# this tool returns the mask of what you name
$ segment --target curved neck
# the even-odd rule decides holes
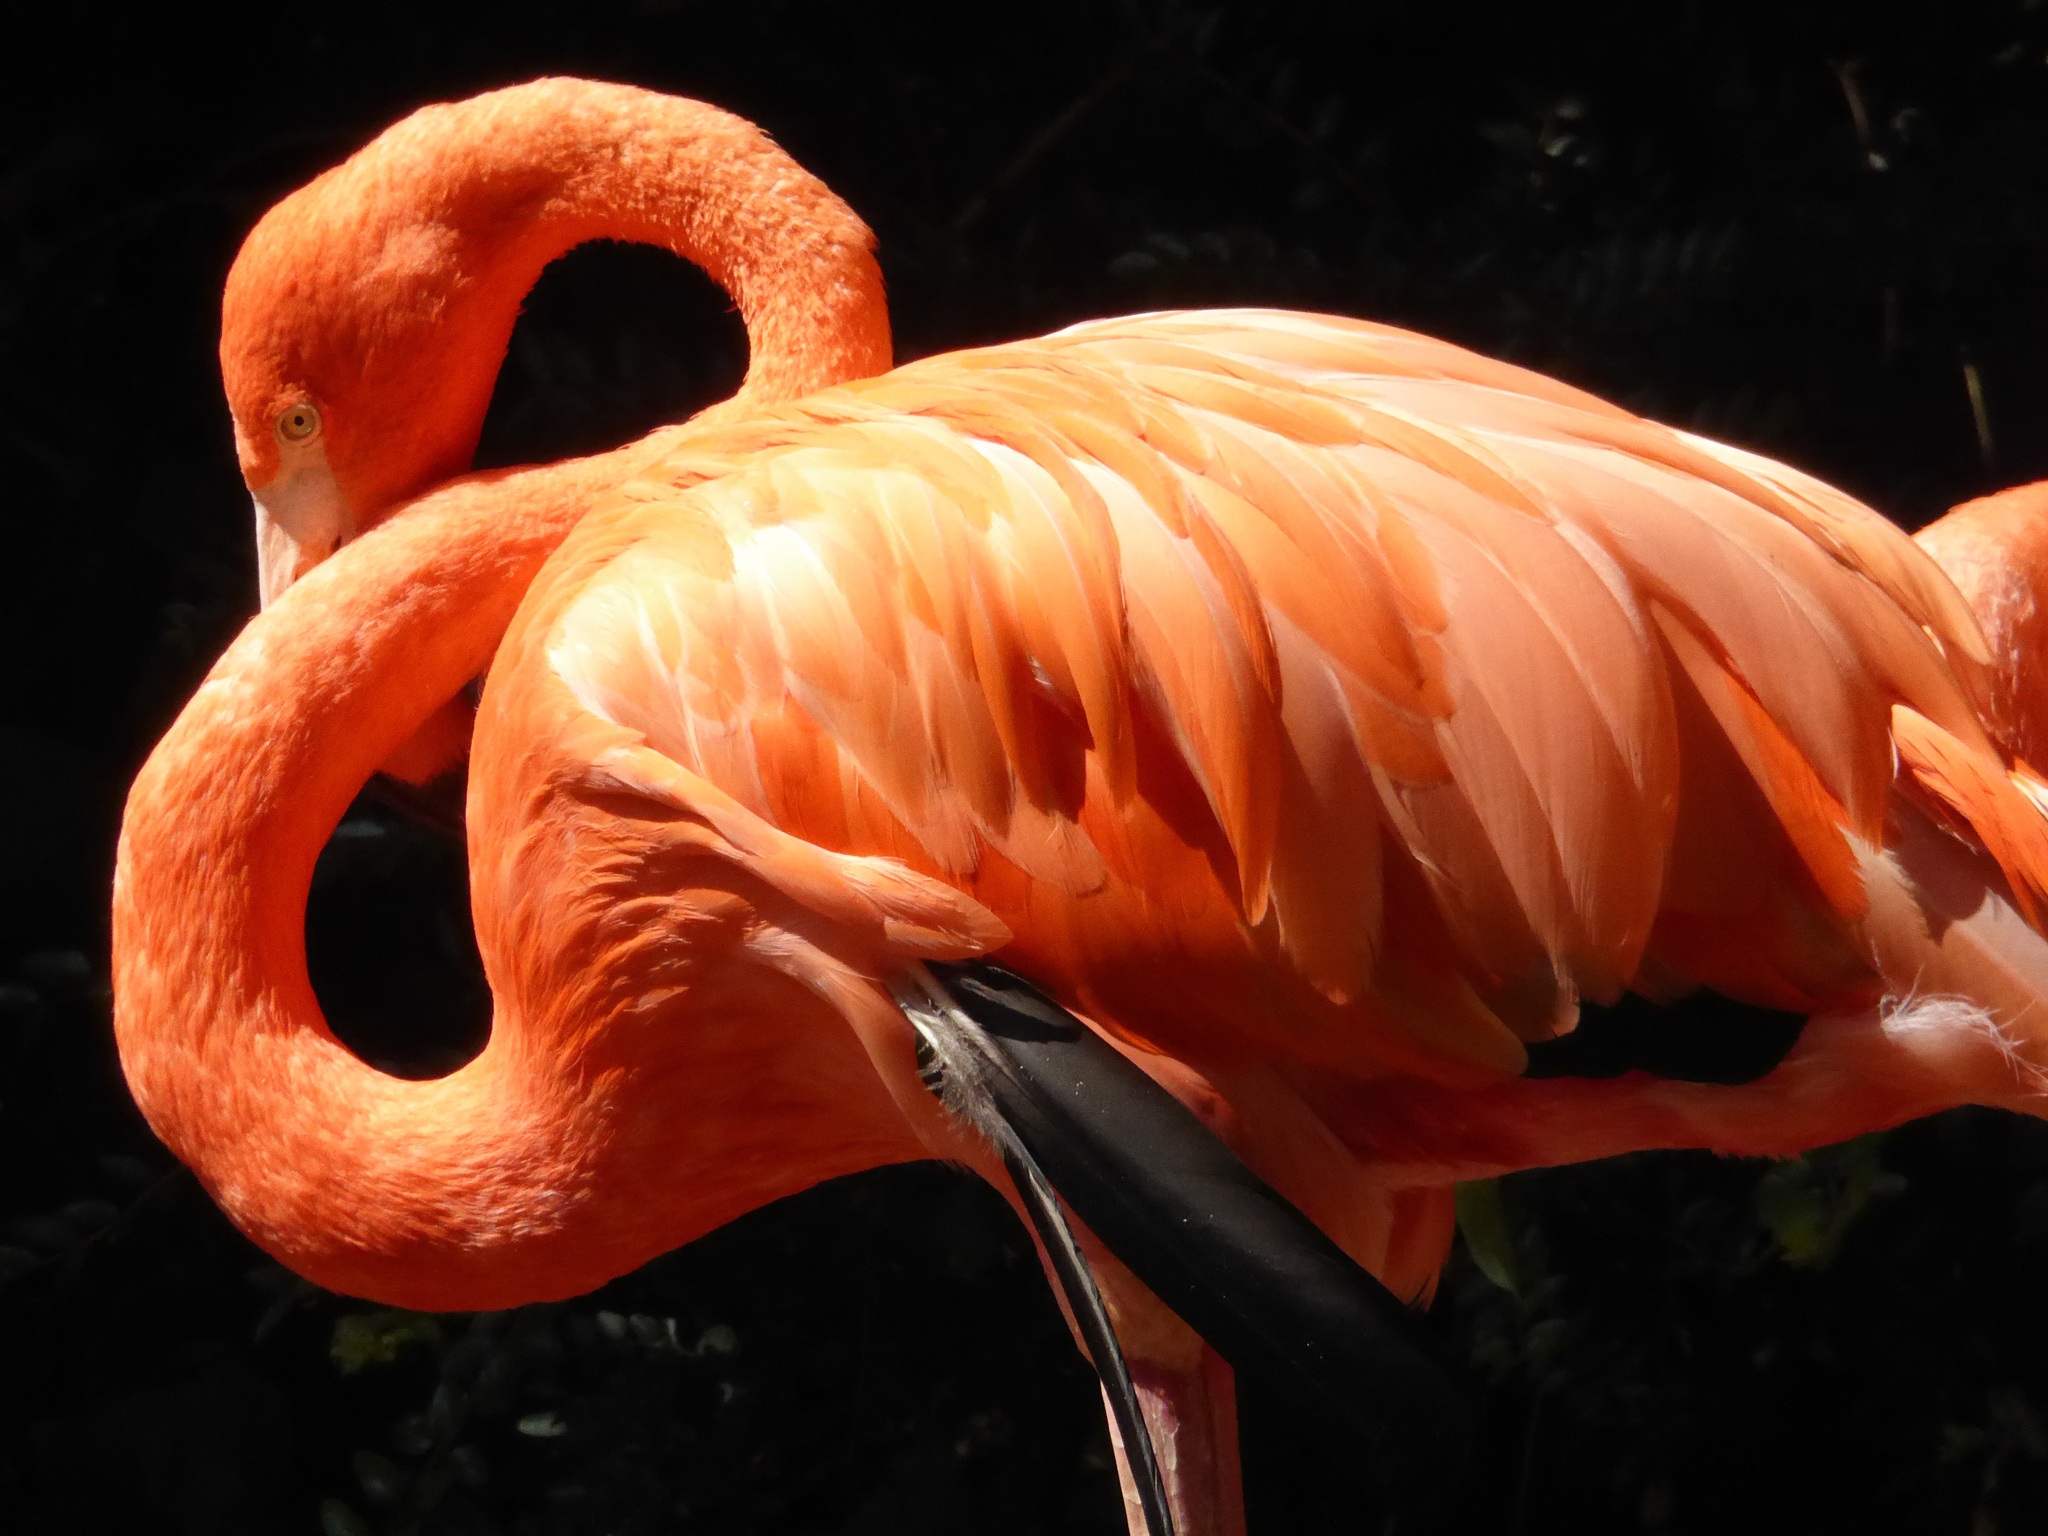
[[[754,407],[888,369],[891,341],[872,235],[846,205],[748,122],[703,104],[618,85],[553,78],[418,112],[265,216],[238,257],[224,299],[222,359],[249,483],[265,484],[277,470],[267,424],[294,389],[346,404],[332,413],[328,458],[359,519],[467,470],[520,305],[547,264],[575,246],[601,238],[660,245],[701,267],[732,296],[746,324],[751,358],[737,404]]]
[[[521,1020],[499,1016],[484,1054],[451,1076],[427,1083],[390,1079],[354,1058],[327,1029],[305,973],[303,918],[314,863],[329,832],[377,763],[487,660],[519,598],[585,492],[561,471],[475,478],[408,509],[304,578],[240,634],[140,772],[126,808],[115,877],[113,939],[116,1031],[130,1085],[149,1122],[254,1239],[292,1266],[334,1288],[427,1307],[506,1289],[490,1270],[518,1247],[559,1228],[578,1188],[578,1141],[605,1107],[523,1043]],[[522,478],[549,494],[512,495]]]
[[[333,1289],[427,1310],[493,1308],[581,1293],[731,1218],[824,1179],[925,1153],[857,1036],[831,1004],[803,988],[674,985],[692,965],[659,973],[660,1027],[643,1027],[633,964],[676,965],[674,952],[642,946],[591,895],[620,868],[602,835],[534,833],[560,783],[535,737],[503,735],[492,800],[505,815],[472,821],[473,849],[491,847],[507,870],[475,893],[495,1015],[483,1053],[448,1077],[424,1082],[390,1078],[352,1056],[326,1025],[306,973],[303,917],[315,862],[329,834],[370,772],[491,657],[541,566],[600,491],[691,436],[684,427],[603,456],[556,467],[472,476],[411,504],[310,572],[241,632],[138,774],[124,814],[113,901],[115,1024],[124,1072],[148,1122],[245,1232],[291,1268]]]

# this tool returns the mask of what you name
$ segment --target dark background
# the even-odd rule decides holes
[[[2036,0],[1784,2],[883,5],[512,4],[277,6],[227,22],[179,9],[46,8],[0,71],[0,1399],[0,1529],[185,1533],[1112,1532],[1119,1521],[1096,1400],[1019,1231],[988,1193],[934,1167],[853,1179],[762,1213],[583,1302],[487,1317],[412,1318],[311,1290],[239,1240],[142,1129],[120,1085],[106,1026],[105,887],[124,782],[253,604],[253,557],[212,355],[220,282],[242,234],[267,205],[415,106],[551,71],[605,76],[700,96],[758,120],[877,229],[903,358],[1131,309],[1259,301],[1388,318],[1547,370],[1653,415],[1789,459],[1915,526],[1965,496],[2048,473],[2048,14]],[[1499,1190],[1518,1294],[1489,1283],[1461,1247],[1434,1315],[1488,1407],[1460,1527],[1476,1532],[2036,1532],[2048,1527],[2048,1138],[2037,1125],[1965,1113],[1772,1168],[1675,1154],[1511,1179]],[[522,322],[485,438],[485,462],[545,459],[613,444],[729,391],[744,344],[719,295],[662,253],[591,247],[548,273]],[[363,1051],[426,1067],[481,1027],[455,854],[430,835],[365,806],[324,861],[310,922],[315,982]],[[1379,1529],[1384,1508],[1279,1410],[1250,1406],[1247,1431],[1254,1532]]]

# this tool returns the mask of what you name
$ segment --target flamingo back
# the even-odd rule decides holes
[[[1580,1000],[1709,985],[1768,1005],[1813,1009],[1867,1003],[1883,985],[1854,933],[1866,902],[1858,850],[1880,845],[1893,788],[1893,707],[1939,729],[1960,755],[1998,761],[1976,720],[1985,642],[1957,593],[1919,548],[1870,509],[1784,465],[1645,421],[1552,380],[1387,326],[1277,311],[1141,316],[922,362],[765,411],[696,438],[600,503],[536,582],[497,669],[542,669],[584,710],[779,832],[833,854],[889,861],[969,896],[1010,931],[1009,961],[1124,1037],[1196,1063],[1279,1059],[1362,1078],[1397,1073],[1474,1083],[1521,1070],[1525,1043],[1569,1030]],[[480,737],[517,738],[520,694],[493,676]]]

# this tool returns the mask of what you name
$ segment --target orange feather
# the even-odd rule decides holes
[[[266,609],[230,648],[135,782],[114,892],[117,1025],[127,1074],[149,1120],[257,1241],[323,1283],[421,1307],[497,1306],[589,1287],[759,1204],[836,1174],[921,1155],[960,1159],[1008,1189],[994,1156],[925,1094],[890,982],[923,958],[999,953],[1109,1034],[1227,1135],[1258,1171],[1404,1295],[1426,1296],[1449,1239],[1451,1178],[1651,1144],[1777,1151],[1969,1099],[2034,1107],[2048,868],[2040,780],[2015,759],[2045,736],[2031,666],[2040,505],[1964,513],[1919,548],[1875,513],[1785,467],[1645,421],[1554,381],[1383,325],[1261,310],[1139,316],[885,370],[888,326],[865,228],[753,128],[712,109],[621,88],[554,80],[419,114],[264,219],[230,278],[222,351],[243,465],[263,518]],[[386,1079],[339,1047],[311,997],[299,928],[314,857],[353,794],[380,763],[420,772],[453,756],[447,705],[488,664],[470,771],[471,886],[497,1017],[482,1056],[434,1083]],[[607,456],[497,475],[461,475],[520,299],[547,259],[597,235],[657,241],[701,263],[739,299],[755,351],[739,398]],[[1701,987],[1828,1014],[1780,1070],[1749,1088],[1528,1082],[1524,1044],[1570,1030],[1581,999]],[[1152,1407],[1213,1437],[1232,1410],[1197,1340],[1111,1266],[1111,1308],[1169,1387]],[[1185,1529],[1232,1530],[1231,1494]]]

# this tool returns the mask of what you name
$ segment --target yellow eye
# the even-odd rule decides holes
[[[285,444],[302,444],[314,438],[321,430],[321,418],[316,408],[309,403],[300,403],[288,407],[278,415],[275,425],[276,436]]]

